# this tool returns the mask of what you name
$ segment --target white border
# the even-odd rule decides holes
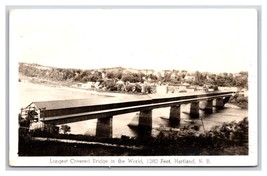
[[[257,166],[257,120],[256,116],[257,112],[257,97],[254,95],[257,95],[257,61],[252,60],[250,61],[249,78],[249,156],[217,156],[215,157],[209,156],[211,162],[203,164],[199,162],[193,163],[187,163],[180,165],[181,166]],[[9,164],[12,166],[58,166],[58,163],[49,162],[42,157],[20,157],[17,155],[18,151],[18,134],[17,130],[18,118],[9,118],[9,137],[10,141],[9,148],[9,153],[10,159]],[[9,109],[10,117],[17,117],[17,112],[13,110],[14,107],[18,107],[18,79],[18,68],[17,70],[18,63],[15,52],[9,49],[9,55],[10,69],[10,91],[9,95],[10,105]],[[132,163],[128,162],[122,163],[114,162],[116,163],[111,163],[111,159],[108,157],[102,157],[100,158],[105,158],[108,162],[104,164],[100,162],[92,163],[85,165],[86,166],[180,166],[175,163],[175,157],[165,156],[167,157],[160,157],[163,161],[173,157],[171,164],[165,164],[160,162],[154,163],[150,163],[146,162],[146,158],[150,157],[137,157],[142,158],[141,163]],[[198,161],[202,158],[207,158],[202,156],[203,157],[188,157],[190,161],[194,159]],[[70,163],[71,157],[67,163],[62,166],[74,166]],[[100,157],[87,157],[93,160]],[[11,37],[10,35],[10,41],[15,41]],[[146,6],[140,6],[143,7],[151,8],[152,7]],[[13,44],[9,42],[10,46]],[[13,21],[8,21],[11,23]],[[124,161],[128,161],[127,159]]]
[[[234,0],[230,1],[226,0],[222,1],[195,1],[188,0],[176,1],[166,1],[158,0],[153,3],[146,0],[130,1],[113,1],[111,2],[106,0],[102,1],[84,1],[66,1],[64,2],[55,0],[41,1],[20,1],[4,0],[0,2],[1,7],[0,7],[4,15],[6,5],[65,5],[101,5],[105,4],[112,5],[166,5],[227,5],[237,5],[241,6],[246,5],[262,5],[262,47],[266,46],[266,42],[263,37],[266,26],[266,21],[265,23],[263,19],[266,19],[265,11],[266,7],[265,1],[252,0],[242,1]],[[246,168],[238,169],[242,175],[253,175],[251,174],[264,175],[264,162],[260,162],[258,168],[248,168],[254,172],[245,172],[248,170]],[[1,69],[1,78],[2,82],[5,82],[5,74],[7,73],[5,65],[6,64],[4,59],[1,59],[1,66],[3,66],[3,69]],[[7,116],[4,121],[1,125],[1,134],[2,139],[6,138],[7,127],[6,126]],[[17,170],[6,166],[5,168],[1,167],[0,174],[5,173],[2,175],[10,175],[14,172],[6,170]],[[260,79],[261,90],[265,90],[265,83],[263,78],[265,74],[265,70],[262,69],[261,80]],[[219,173],[213,169],[207,169],[204,175],[211,174],[223,174],[224,172]],[[2,53],[3,53],[2,57],[5,58],[5,42],[3,39],[0,44]],[[40,173],[37,169],[37,172],[33,171],[20,172],[20,175],[27,174],[27,175],[36,174],[40,175]],[[265,124],[266,121],[264,117],[266,115],[263,109],[258,113],[263,117],[261,120],[261,124]],[[2,146],[0,155],[5,157],[8,150]],[[6,99],[5,102],[1,101],[1,108],[3,108],[2,112],[6,112]],[[262,150],[259,157],[260,161],[264,160],[266,153]],[[0,16],[1,24],[6,25],[5,16]],[[3,37],[1,38],[5,38],[5,29],[1,27],[0,32]],[[262,144],[261,148],[267,148],[263,138],[260,144]],[[8,158],[1,157],[1,163],[7,163],[6,159]],[[5,88],[2,87],[2,96],[0,97],[5,97]],[[261,59],[265,56],[263,49],[262,49],[261,54]],[[264,91],[262,91],[260,97],[266,97]],[[264,98],[260,98],[263,102],[262,107],[264,108],[265,102]],[[74,174],[71,172],[67,172],[67,171],[63,173],[67,175]],[[261,61],[260,65],[266,65],[263,59]],[[230,161],[234,159],[232,158],[227,161],[232,162],[239,162],[236,160]],[[257,135],[257,130],[249,133],[253,133]],[[265,132],[258,134],[261,136]],[[235,170],[230,168],[229,168],[226,170]],[[85,174],[87,173],[79,172],[81,174]],[[262,130],[265,131],[264,125]],[[10,87],[9,91],[12,91]],[[216,168],[222,170],[224,169]],[[31,170],[36,170],[35,168]],[[44,168],[40,170],[45,170]],[[68,170],[67,168],[63,170]],[[257,73],[257,71],[254,72]]]
[[[218,166],[256,166],[257,159],[250,156],[128,156],[130,157],[122,156],[115,156],[107,157],[98,156],[96,157],[18,157],[14,163],[12,162],[15,166],[66,166],[73,167],[78,166],[108,167],[112,167],[116,166],[123,167],[176,167],[192,166],[197,167],[201,166],[205,167]]]

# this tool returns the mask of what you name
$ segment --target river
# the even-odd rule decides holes
[[[34,101],[66,100],[67,99],[93,98],[111,96],[119,96],[127,98],[127,95],[123,94],[101,93],[93,91],[83,90],[74,88],[64,87],[48,86],[23,82],[19,82],[19,104],[18,111],[23,107],[25,107]],[[200,126],[200,130],[204,130],[208,131],[214,126],[223,124],[224,122],[239,121],[248,116],[248,111],[227,103],[224,109],[220,110],[213,109],[213,113],[207,114],[200,110],[200,118],[195,120],[190,119],[188,114],[190,106],[189,104],[181,104],[181,122],[179,128],[193,123],[194,124]],[[119,115],[113,117],[113,137],[120,137],[123,135],[134,137],[137,135],[137,131],[133,128],[129,127],[128,124],[131,123],[137,112]],[[160,129],[170,129],[168,118],[170,108],[159,108],[152,111],[153,122],[152,129],[152,135],[155,136],[158,134]],[[90,120],[72,123],[67,124],[71,127],[71,134],[80,134],[95,135],[96,129],[96,124],[97,120],[96,119]]]

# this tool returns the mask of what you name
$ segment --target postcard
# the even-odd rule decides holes
[[[175,167],[194,166],[258,166],[258,130],[257,94],[258,37],[258,8],[195,8],[165,7],[151,8],[150,6],[136,7],[103,6],[103,8],[48,8],[22,8],[9,10],[9,89],[9,165],[13,167],[20,166],[94,166],[108,167],[117,166],[123,167],[134,166],[171,166]]]

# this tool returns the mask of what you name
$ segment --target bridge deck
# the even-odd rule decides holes
[[[158,108],[172,106],[185,103],[189,103],[193,101],[198,101],[208,99],[215,99],[215,98],[231,96],[234,92],[222,92],[216,91],[218,92],[204,93],[185,93],[178,96],[169,95],[167,96],[150,95],[127,97],[126,99],[116,98],[109,98],[99,99],[95,101],[91,100],[91,104],[87,104],[88,107],[98,107],[93,109],[88,108],[88,111],[79,113],[70,114],[53,116],[54,117],[46,117],[42,120],[47,123],[60,124],[73,122],[92,119],[108,117],[121,114],[139,111]]]

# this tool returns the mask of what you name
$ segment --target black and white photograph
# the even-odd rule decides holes
[[[257,166],[257,126],[258,122],[257,109],[258,24],[258,12],[256,8],[195,8],[130,6],[118,7],[103,6],[86,8],[15,8],[9,10],[9,44],[10,84],[16,91],[10,92],[9,123],[9,166],[16,166],[178,166]]]

